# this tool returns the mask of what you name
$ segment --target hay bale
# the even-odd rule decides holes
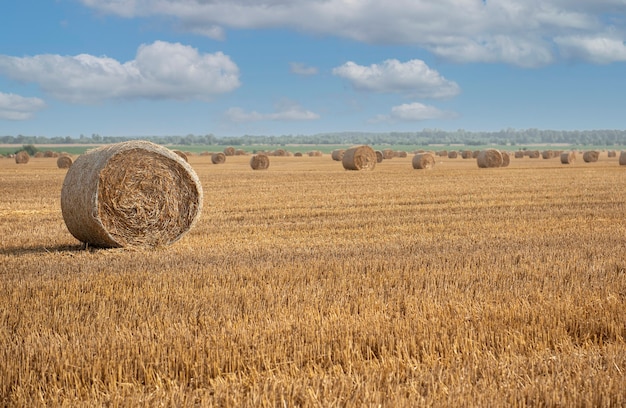
[[[461,152],[461,155],[462,159],[471,159],[472,157],[472,151],[469,150],[465,150]]]
[[[344,149],[337,149],[332,151],[331,156],[332,160],[337,161],[342,161],[345,151]]]
[[[30,159],[30,155],[24,150],[21,151],[15,154],[15,160],[16,164],[24,164],[28,163]]]
[[[250,161],[250,165],[253,170],[264,170],[268,168],[270,163],[269,157],[266,154],[260,153],[257,154],[252,156]]]
[[[381,163],[384,159],[384,155],[382,151],[377,150],[375,152],[377,159],[377,163]]]
[[[414,169],[432,169],[435,165],[435,158],[433,154],[429,153],[418,153],[413,157],[412,161],[412,165]]]
[[[364,145],[352,147],[346,150],[343,157],[342,162],[344,169],[349,170],[372,170],[375,168],[377,161],[377,157],[375,151],[370,146]]]
[[[188,157],[186,153],[182,151],[178,150],[173,150],[173,152],[183,159],[187,162],[188,162]]]
[[[539,158],[541,157],[541,153],[537,150],[532,150],[534,151],[526,151],[528,152],[527,154],[529,158]]]
[[[541,152],[541,155],[543,159],[550,159],[554,157],[554,152],[551,150],[545,150]]]
[[[478,167],[483,168],[490,168],[501,167],[503,162],[502,154],[499,150],[493,149],[487,149],[481,151],[477,157],[477,161]]]
[[[73,161],[71,157],[66,155],[63,155],[58,157],[57,162],[57,167],[60,169],[67,169],[71,167]]]
[[[211,162],[214,164],[221,164],[225,163],[226,159],[226,155],[223,153],[219,152],[217,153],[213,153],[211,157]]]
[[[562,152],[560,155],[560,160],[562,164],[572,164],[576,159],[576,155],[574,151],[569,151],[571,152]]]
[[[223,153],[227,156],[234,156],[236,152],[235,148],[233,147],[228,147],[224,149]]]
[[[303,157],[303,156],[302,152],[296,152],[294,155],[294,157]]]
[[[626,151],[621,151],[619,157],[619,165],[626,165]]]
[[[609,151],[608,150],[607,154],[609,158],[613,158],[617,157],[617,152],[613,150]]]
[[[597,162],[599,157],[599,152],[597,151],[585,151],[583,155],[583,158],[584,162],[588,163]]]
[[[96,247],[124,247],[128,246],[149,247],[168,245],[177,241],[191,229],[200,216],[203,202],[203,190],[197,175],[189,164],[169,149],[147,141],[131,141],[104,146],[88,151],[76,159],[66,174],[61,193],[61,207],[64,220],[70,233],[80,241]]]
[[[383,158],[386,160],[392,159],[394,156],[394,151],[391,149],[385,149],[381,152],[383,153]]]
[[[405,151],[394,151],[394,157],[400,158],[404,158],[408,157],[408,153]]]
[[[524,151],[520,150],[519,150],[514,153],[514,157],[517,159],[523,158],[525,154],[524,155]]]
[[[458,152],[456,151],[449,151],[447,155],[448,158],[451,159],[456,159],[458,156]]]
[[[288,154],[286,150],[282,149],[276,149],[272,154],[273,156],[280,157],[284,157],[288,156]]]
[[[510,163],[510,156],[509,152],[503,151],[501,151],[502,157],[502,163],[500,167],[508,167]]]

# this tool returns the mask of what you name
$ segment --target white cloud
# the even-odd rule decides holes
[[[413,60],[403,63],[394,59],[389,59],[380,64],[375,64],[368,66],[362,66],[352,62],[348,62],[332,70],[333,74],[348,80],[355,89],[364,91],[394,93],[402,93],[422,98],[445,98],[460,94],[460,88],[455,82],[447,80],[436,71],[430,68],[422,60]]]
[[[448,111],[443,111],[435,107],[416,102],[408,104],[404,104],[392,107],[390,115],[378,115],[370,121],[374,123],[383,122],[414,121],[421,121],[433,119],[448,119],[456,117],[456,113]]]
[[[111,13],[128,18],[133,17],[167,16],[176,19],[178,24],[190,31],[200,32],[213,38],[223,38],[224,29],[251,29],[281,27],[317,34],[338,36],[372,44],[410,44],[427,49],[441,57],[460,62],[502,62],[529,67],[543,65],[551,62],[560,55],[556,38],[575,36],[592,38],[601,37],[612,30],[619,34],[617,40],[626,39],[626,29],[621,22],[626,16],[623,0],[427,0],[254,0],[80,0],[86,5],[105,13]]]
[[[291,62],[290,65],[290,69],[292,73],[305,76],[309,76],[318,74],[319,71],[317,67],[308,66],[305,64],[297,62]]]
[[[237,123],[246,122],[271,121],[303,121],[316,120],[320,118],[319,115],[311,111],[307,110],[296,104],[289,106],[285,106],[272,113],[260,113],[256,111],[246,111],[241,108],[237,107],[230,108],[226,113],[225,116],[229,121]]]
[[[598,37],[571,36],[569,37],[559,37],[555,39],[560,48],[562,55],[567,58],[588,60],[600,64],[605,64],[617,61],[626,61],[626,46],[623,40],[612,38],[598,36]]]
[[[0,55],[0,72],[15,80],[36,83],[49,95],[62,100],[77,103],[102,101],[108,99],[152,98],[157,99],[209,99],[215,95],[230,92],[239,86],[239,68],[228,57],[220,52],[212,54],[200,54],[197,49],[182,44],[157,41],[151,44],[140,46],[134,60],[123,63],[111,58],[82,54],[74,56],[66,56],[45,54],[28,57],[16,57]]]
[[[32,118],[35,112],[45,108],[46,104],[42,99],[34,97],[25,97],[14,94],[0,92],[0,119],[15,120],[26,120]]]

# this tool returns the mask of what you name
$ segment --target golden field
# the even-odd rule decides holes
[[[84,248],[66,229],[60,210],[60,190],[66,171],[56,168],[56,159],[33,159],[19,166],[11,158],[0,161],[0,406],[290,406],[340,407],[349,406],[545,406],[610,407],[626,405],[626,167],[602,153],[599,162],[562,165],[558,159],[512,159],[508,168],[479,169],[474,160],[439,158],[433,170],[413,170],[410,157],[383,161],[371,172],[346,171],[327,154],[321,157],[272,157],[268,171],[251,171],[248,157],[228,157],[225,164],[212,165],[209,157],[189,156],[204,188],[204,211],[198,224],[174,246],[150,250]]]

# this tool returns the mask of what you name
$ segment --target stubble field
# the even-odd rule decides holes
[[[224,165],[212,165],[208,156],[189,157],[204,187],[204,210],[198,225],[173,246],[151,250],[85,249],[67,231],[60,210],[60,190],[66,171],[56,168],[56,159],[34,159],[22,166],[9,159],[0,161],[0,406],[394,406],[626,406],[626,169],[604,153],[598,162],[563,165],[557,159],[512,159],[509,168],[479,169],[475,160],[438,158],[433,170],[412,170],[411,157],[386,160],[372,172],[347,172],[327,154],[322,157],[272,157],[268,171],[251,171],[247,157],[228,157]]]

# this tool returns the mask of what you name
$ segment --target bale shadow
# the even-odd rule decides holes
[[[72,252],[91,251],[94,249],[82,244],[66,244],[64,245],[55,245],[51,246],[41,245],[29,247],[10,247],[0,248],[0,255],[12,255],[16,256],[34,254],[44,254],[46,253],[55,254],[67,252]]]

